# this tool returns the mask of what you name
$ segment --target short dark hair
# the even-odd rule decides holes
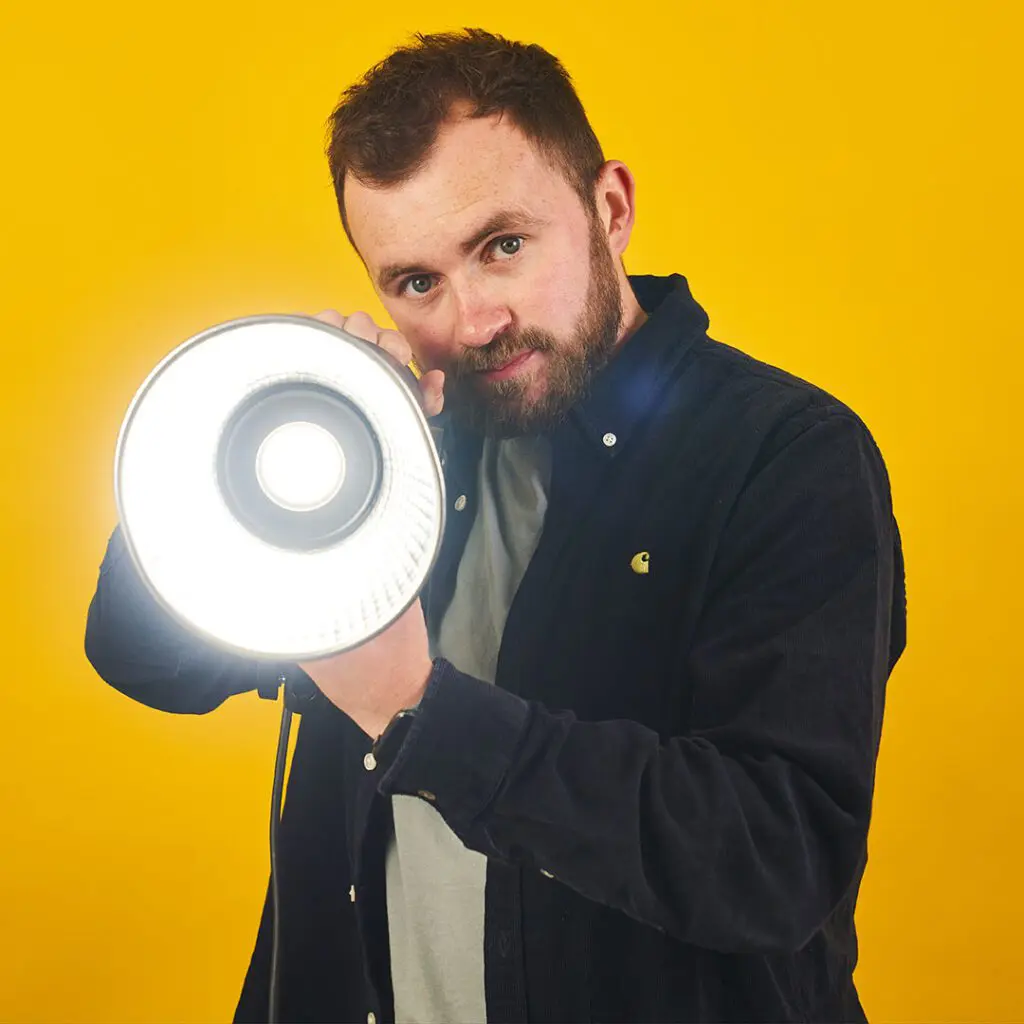
[[[459,32],[415,35],[414,42],[397,49],[346,90],[328,121],[327,155],[343,227],[352,242],[343,196],[346,174],[370,185],[387,186],[407,180],[427,161],[439,131],[455,104],[467,103],[469,117],[483,117],[498,114],[506,117],[562,171],[590,214],[596,212],[594,186],[605,157],[562,62],[538,45],[512,41],[480,29],[467,28]]]

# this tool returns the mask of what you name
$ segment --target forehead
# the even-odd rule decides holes
[[[464,236],[496,212],[514,209],[540,222],[556,218],[560,210],[564,217],[568,202],[579,199],[561,172],[509,120],[493,116],[482,118],[464,118],[444,124],[427,162],[408,180],[387,188],[369,187],[348,176],[345,185],[345,206],[353,239],[371,270],[382,263],[436,253],[447,245],[457,246]]]

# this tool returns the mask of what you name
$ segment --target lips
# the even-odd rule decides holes
[[[508,378],[518,372],[531,358],[535,354],[535,350],[529,348],[501,366],[496,368],[477,371],[480,375],[489,380],[499,380]]]

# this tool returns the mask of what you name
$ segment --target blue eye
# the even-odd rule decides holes
[[[428,293],[432,285],[432,281],[430,277],[426,275],[418,275],[407,280],[406,284],[416,295],[424,295]]]

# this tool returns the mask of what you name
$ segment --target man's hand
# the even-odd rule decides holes
[[[396,712],[419,702],[426,688],[432,668],[422,607],[418,598],[405,613],[380,634],[356,648],[341,654],[299,664],[329,700],[352,719],[373,739],[379,735]],[[409,344],[399,332],[379,328],[367,313],[358,312],[346,317],[335,310],[324,310],[314,318],[382,347],[405,366],[414,358]],[[443,407],[444,371],[431,370],[419,379],[421,405],[427,417],[437,415]]]
[[[346,317],[335,310],[326,310],[316,314],[315,319],[342,329],[355,336],[380,346],[406,366],[412,361],[413,353],[406,339],[397,331],[379,328],[368,314],[360,311]],[[443,407],[443,388],[445,376],[443,370],[431,370],[424,373],[419,380],[421,404],[425,415],[432,417],[441,412]]]
[[[330,701],[346,714],[372,738],[379,736],[395,713],[418,703],[424,694],[432,669],[425,624],[421,604],[418,598],[403,615],[376,637],[347,652],[314,661],[299,663],[301,667]]]

